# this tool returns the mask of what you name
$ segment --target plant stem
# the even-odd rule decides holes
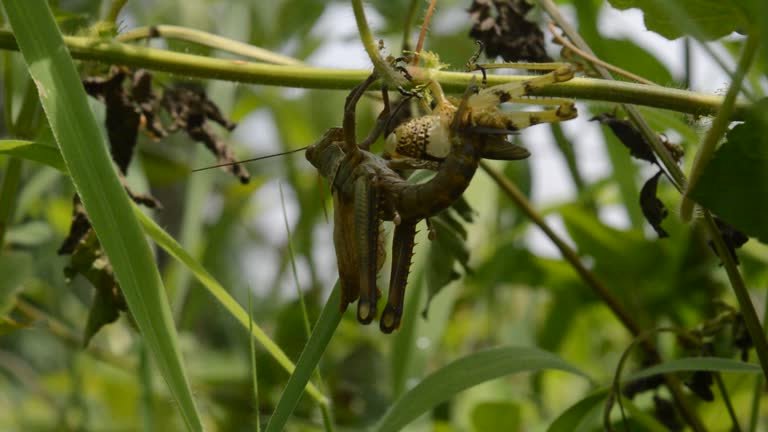
[[[704,211],[704,218],[708,233],[715,246],[717,253],[721,260],[725,269],[734,292],[737,298],[744,321],[753,344],[765,377],[768,377],[768,342],[753,305],[743,280],[734,261],[730,251],[726,245],[720,232],[709,211]]]
[[[760,401],[763,391],[765,380],[763,376],[757,376],[755,382],[752,399],[750,419],[748,427],[748,432],[755,432],[757,429],[757,425],[760,415]],[[763,310],[763,331],[768,330],[768,296],[766,296],[764,301]]]
[[[370,74],[369,70],[328,69],[297,66],[282,66],[212,58],[120,43],[110,40],[81,37],[65,36],[64,40],[74,58],[110,64],[118,64],[180,74],[189,77],[300,88],[351,89],[362,81]],[[723,97],[663,87],[654,87],[631,83],[584,78],[574,78],[573,80],[533,91],[531,95],[565,97],[642,105],[699,115],[715,114],[723,101]],[[433,76],[447,92],[463,92],[473,76],[469,73],[434,71]],[[507,82],[519,82],[532,78],[524,75],[510,76],[488,76],[488,85],[495,85]],[[0,49],[17,50],[17,45],[11,32],[0,30]],[[741,120],[751,104],[739,100],[734,108],[732,120]]]
[[[402,87],[408,85],[408,83],[404,76],[398,71],[394,70],[381,56],[370,29],[368,25],[363,6],[362,0],[351,0],[353,10],[360,38],[363,45],[376,70],[383,81],[393,87]],[[366,78],[361,78],[358,83],[364,80]],[[370,73],[365,74],[370,76]]]
[[[688,222],[692,217],[694,202],[687,197],[688,193],[695,188],[704,170],[709,163],[715,152],[717,145],[725,133],[731,121],[730,115],[744,79],[755,57],[759,43],[759,35],[752,34],[748,36],[732,82],[719,111],[712,123],[697,152],[689,176],[688,183],[681,206],[681,216]]]
[[[731,401],[721,375],[719,372],[713,372],[714,379],[720,392],[727,410],[732,422],[732,432],[743,432],[740,426]]]
[[[291,57],[282,55],[259,47],[210,33],[185,27],[170,25],[159,25],[133,29],[117,36],[115,40],[121,42],[126,42],[157,37],[181,40],[239,55],[257,61],[280,65],[303,65],[301,61]]]
[[[421,0],[411,0],[404,22],[403,31],[403,39],[401,45],[401,51],[411,51],[410,37],[412,29],[415,19],[419,4],[421,4]]]

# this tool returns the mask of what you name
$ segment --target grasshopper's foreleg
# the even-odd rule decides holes
[[[379,77],[374,71],[366,80],[354,88],[346,98],[343,119],[343,127],[345,139],[344,148],[345,153],[354,152],[358,150],[356,135],[356,105],[369,86]]]
[[[413,252],[416,223],[409,221],[404,221],[395,227],[392,252],[392,268],[390,278],[390,284],[387,304],[383,312],[380,322],[380,330],[385,333],[390,333],[400,326],[405,296],[405,290],[410,269]]]

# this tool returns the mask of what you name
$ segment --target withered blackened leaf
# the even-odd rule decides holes
[[[670,236],[661,226],[661,222],[667,217],[668,211],[665,207],[662,201],[657,198],[657,192],[658,180],[663,173],[660,169],[658,173],[646,181],[640,192],[640,206],[643,214],[648,222],[654,228],[660,239]]]
[[[554,61],[546,54],[543,34],[536,24],[528,21],[525,17],[532,7],[526,0],[474,0],[468,10],[473,25],[469,33],[470,37],[483,43],[487,57],[492,58],[500,56],[507,62],[525,61],[530,62],[550,62]]]
[[[676,408],[673,403],[658,396],[654,396],[654,417],[671,431],[683,431],[683,426],[678,417]]]
[[[127,75],[126,69],[118,67],[112,67],[110,76],[106,78],[90,77],[82,80],[87,93],[103,101],[106,107],[106,127],[111,150],[111,156],[123,174],[127,173],[127,169],[131,159],[136,142],[141,116],[123,86],[123,82]]]
[[[721,234],[722,238],[734,261],[738,265],[740,262],[736,253],[736,249],[744,245],[749,239],[749,237],[715,215],[714,220]],[[710,247],[719,258],[719,255],[711,239],[708,243]]]
[[[94,231],[90,230],[84,238],[78,242],[72,254],[69,266],[64,271],[67,278],[72,279],[78,274],[83,276],[93,285],[96,290],[84,334],[84,346],[88,344],[93,335],[102,327],[117,320],[120,311],[126,311],[127,307],[121,291],[116,281],[111,265],[97,239]]]
[[[714,395],[711,388],[714,383],[712,373],[708,371],[695,371],[684,383],[687,387],[701,399],[708,402],[714,401]]]
[[[207,121],[209,119],[221,125],[231,132],[237,125],[224,117],[219,109],[206,95],[199,87],[180,85],[174,88],[165,90],[161,99],[161,103],[171,116],[173,122],[170,129],[174,131],[182,128],[194,140],[202,143],[217,157],[217,164],[232,163],[237,161],[229,147],[214,133]],[[223,169],[237,176],[242,183],[248,183],[250,176],[246,169],[240,164],[224,166]]]
[[[150,72],[140,68],[133,73],[131,88],[131,95],[144,118],[144,125],[148,133],[157,139],[167,136],[167,132],[164,129],[157,115],[158,105],[159,105],[157,96],[152,90],[152,76]]]
[[[90,222],[86,214],[78,194],[73,195],[73,204],[72,221],[70,227],[70,232],[57,252],[60,255],[72,254],[77,246],[85,237],[89,232],[91,228]]]
[[[613,115],[609,113],[603,113],[592,118],[590,121],[599,121],[600,123],[609,127],[617,138],[630,150],[630,153],[633,157],[653,163],[656,163],[656,159],[649,145],[641,134],[630,121],[626,120],[618,119]]]

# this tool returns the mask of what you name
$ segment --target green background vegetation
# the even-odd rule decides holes
[[[28,0],[3,0],[2,61],[3,96],[0,160],[0,430],[257,430],[391,430],[480,431],[515,430],[602,431],[604,403],[620,370],[622,379],[661,360],[654,372],[669,372],[667,384],[622,403],[632,430],[667,430],[653,396],[680,404],[679,422],[694,430],[730,430],[736,418],[742,430],[768,430],[763,378],[768,371],[768,347],[755,311],[762,317],[768,283],[768,151],[768,107],[763,100],[768,69],[768,11],[755,0],[610,0],[541,1],[530,17],[542,24],[553,18],[578,46],[556,10],[562,8],[596,56],[667,87],[652,88],[578,79],[548,93],[578,98],[582,118],[613,111],[621,101],[646,106],[618,109],[641,129],[675,184],[662,177],[657,195],[671,212],[662,225],[671,237],[659,240],[643,218],[638,198],[649,173],[646,162],[634,160],[608,128],[590,124],[604,136],[604,152],[612,169],[602,178],[586,182],[573,155],[583,152],[558,125],[539,125],[553,135],[577,194],[535,209],[530,202],[533,177],[531,160],[491,164],[477,175],[465,196],[473,211],[474,222],[437,227],[448,234],[430,243],[421,232],[410,279],[403,327],[391,336],[357,323],[352,312],[339,314],[331,236],[317,174],[300,154],[248,165],[253,177],[247,186],[217,170],[190,174],[190,168],[213,164],[214,157],[180,133],[156,142],[141,133],[127,181],[135,191],[151,191],[165,208],[143,213],[124,195],[106,151],[103,105],[83,93],[80,78],[106,75],[112,62],[154,70],[155,82],[168,87],[181,80],[199,82],[228,118],[260,127],[275,140],[268,149],[254,148],[243,135],[216,130],[241,158],[308,145],[341,120],[344,97],[369,71],[313,70],[274,52],[305,60],[327,42],[326,35],[311,31],[329,9],[343,10],[352,22],[350,2],[212,0],[52,1]],[[679,91],[690,76],[674,76],[656,56],[631,41],[605,38],[597,24],[600,7],[642,8],[648,29],[668,38],[708,40],[735,84],[722,98]],[[78,190],[131,311],[99,330],[105,308],[85,277],[64,278],[70,258],[56,253],[69,230],[74,190]],[[414,40],[426,2],[377,0],[367,5],[380,16],[373,35],[397,54],[406,22]],[[468,18],[449,28],[432,29],[425,45],[458,72],[473,52]],[[693,209],[680,195],[691,179],[690,197],[753,238],[738,251],[739,267],[720,240],[708,245],[717,229],[708,210]],[[108,41],[117,33],[157,23],[181,26],[178,34],[154,40],[148,46],[167,50],[150,59],[141,40],[128,47]],[[707,403],[680,382],[692,380],[691,370],[712,371],[714,400]],[[535,254],[526,238],[543,227],[561,254],[553,257]],[[358,107],[358,135],[368,132],[382,106],[372,97]],[[687,153],[679,168],[652,131],[675,137]],[[744,363],[734,347],[735,329],[750,333],[755,346]],[[627,215],[628,227],[619,230],[599,217],[607,207]],[[467,8],[470,2],[439,1],[436,20]],[[446,87],[461,92],[470,76],[444,76]],[[218,35],[265,49],[257,52],[211,36]],[[525,131],[514,139],[536,153]],[[618,407],[606,422],[623,428]],[[256,56],[273,66],[239,64]],[[363,51],[359,34],[344,40]],[[61,48],[61,30],[76,62]],[[564,230],[550,231],[552,220],[562,220]],[[702,333],[712,348],[700,348]]]

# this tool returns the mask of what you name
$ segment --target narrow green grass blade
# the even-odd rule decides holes
[[[194,259],[178,242],[151,219],[134,206],[134,211],[146,234],[150,236],[156,243],[179,262],[187,267],[201,284],[226,308],[229,313],[255,337],[284,369],[290,373],[294,372],[295,366],[287,356],[266,334],[257,324],[251,322],[247,313],[199,262]],[[13,154],[25,159],[43,163],[68,174],[66,167],[57,149],[52,147],[28,141],[0,141],[0,154]],[[310,382],[307,386],[307,391],[314,399],[323,404],[327,404],[327,398]],[[53,153],[49,155],[47,150],[41,148],[53,149]]]
[[[580,371],[553,354],[539,349],[527,347],[500,347],[474,353],[453,362],[431,374],[395,402],[380,420],[374,430],[379,432],[398,431],[423,414],[440,403],[447,400],[457,393],[486,381],[519,372],[532,372],[550,369],[562,370],[584,376]]]
[[[331,339],[342,318],[342,314],[339,309],[340,295],[340,287],[338,281],[322,310],[315,327],[297,363],[296,369],[290,378],[266,427],[266,432],[276,432],[283,431],[288,420],[298,403],[304,388],[318,364],[322,355]]]
[[[17,140],[0,140],[0,153],[15,156],[19,158],[41,163],[52,167],[66,173],[66,167],[58,148],[29,141]]]
[[[193,274],[237,321],[246,328],[251,328],[251,333],[283,368],[290,373],[294,372],[295,366],[287,356],[267,335],[259,326],[251,322],[248,314],[224,288],[214,279],[212,275],[168,234],[151,219],[142,213],[138,208],[133,207],[138,219],[144,228],[145,232],[162,248],[169,254],[184,264]],[[313,384],[309,383],[306,390],[314,399],[323,404],[327,403],[327,399],[322,394]]]
[[[63,41],[53,16],[44,0],[3,0],[8,18],[39,94],[41,102],[73,181],[100,241],[109,258],[128,305],[160,372],[168,385],[188,429],[198,431],[202,430],[202,425],[181,360],[176,334],[164,289],[149,246],[135,217],[126,194],[118,179],[95,119],[88,105],[80,79]]]
[[[714,357],[690,357],[671,360],[642,370],[622,379],[625,382],[654,375],[684,371],[703,371],[722,372],[743,373],[758,374],[762,372],[761,366],[755,364],[747,363],[731,359]]]

